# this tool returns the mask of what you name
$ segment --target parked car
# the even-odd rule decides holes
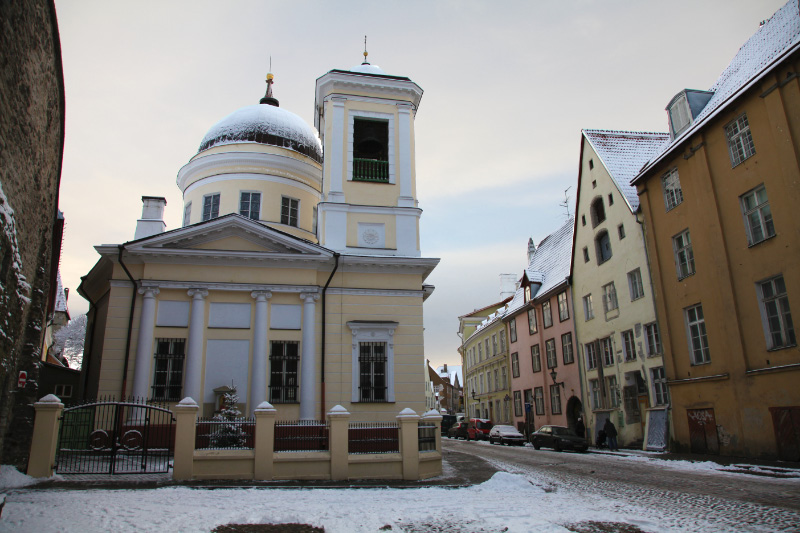
[[[468,432],[467,440],[488,440],[489,433],[493,425],[493,424],[489,419],[475,418],[469,419],[467,432]]]
[[[441,433],[443,436],[447,435],[450,428],[456,423],[456,419],[455,415],[443,414],[441,424]]]
[[[538,450],[542,447],[552,448],[556,451],[569,450],[584,452],[588,449],[588,444],[585,438],[577,435],[571,429],[561,426],[546,425],[541,427],[531,435],[530,441],[534,448]]]
[[[497,425],[492,427],[489,433],[489,442],[493,444],[497,443],[501,444],[518,445],[522,446],[525,442],[525,436],[512,426],[508,425]]]
[[[447,436],[450,438],[455,438],[457,439],[462,438],[466,440],[468,439],[468,432],[467,434],[468,422],[461,422],[452,426],[448,431]]]

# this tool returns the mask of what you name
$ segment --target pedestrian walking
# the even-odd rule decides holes
[[[605,431],[608,443],[609,450],[614,451],[618,451],[617,442],[617,432],[616,428],[610,419],[606,419],[603,430]]]
[[[579,417],[576,424],[575,430],[576,434],[580,437],[585,437],[585,426],[581,416]]]

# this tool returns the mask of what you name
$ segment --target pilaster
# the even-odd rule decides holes
[[[138,292],[143,295],[142,309],[140,316],[134,372],[134,377],[132,391],[133,396],[138,398],[147,399],[150,395],[148,390],[149,386],[150,364],[153,352],[154,329],[155,325],[156,295],[160,292],[157,287],[140,287]]]

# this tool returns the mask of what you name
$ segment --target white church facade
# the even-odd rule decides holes
[[[218,409],[219,393],[234,385],[243,412],[250,413],[264,400],[278,408],[278,419],[320,419],[336,404],[342,405],[359,421],[392,419],[404,408],[425,412],[423,304],[434,288],[424,282],[440,260],[421,257],[414,149],[414,119],[423,92],[410,78],[389,75],[366,62],[350,70],[332,70],[316,80],[315,129],[294,114],[279,107],[271,92],[272,74],[268,76],[267,94],[259,104],[243,107],[216,123],[202,140],[199,150],[178,173],[177,183],[183,194],[183,226],[167,231],[163,220],[164,198],[143,196],[143,212],[133,241],[95,247],[101,258],[83,280],[79,292],[91,302],[82,380],[83,398],[136,396],[170,404],[191,396],[208,416]]]

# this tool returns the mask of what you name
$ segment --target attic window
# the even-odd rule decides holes
[[[613,195],[614,194],[610,193],[608,195],[608,200],[609,206],[613,205]]]
[[[605,221],[606,217],[602,197],[598,197],[592,202],[591,206],[590,211],[592,223],[593,228],[604,221]]]
[[[685,93],[678,95],[668,107],[668,111],[670,120],[670,126],[673,139],[681,133],[691,124],[691,114]]]
[[[593,169],[594,166],[593,159],[590,159],[588,165],[589,163],[589,168],[590,170]]]
[[[389,121],[354,118],[353,127],[353,180],[389,183]]]

